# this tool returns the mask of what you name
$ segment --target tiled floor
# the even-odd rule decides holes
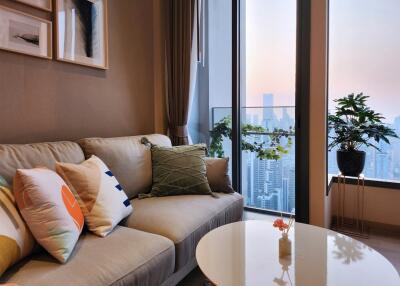
[[[370,229],[370,235],[369,239],[356,238],[374,249],[379,252],[387,258],[394,266],[400,274],[400,235],[391,233],[391,232],[373,229]],[[202,273],[199,268],[194,269],[178,286],[206,286],[206,277]],[[249,212],[245,211],[245,220],[267,220],[272,222],[276,218],[273,216],[254,213]]]

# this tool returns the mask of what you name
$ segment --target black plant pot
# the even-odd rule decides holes
[[[337,153],[337,161],[338,167],[341,173],[346,176],[358,177],[362,172],[364,168],[365,163],[366,153],[363,151],[353,150],[355,151],[338,150]]]

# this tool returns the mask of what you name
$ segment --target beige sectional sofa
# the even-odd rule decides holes
[[[115,175],[131,200],[134,212],[118,226],[111,234],[102,239],[88,232],[83,233],[69,261],[63,265],[59,263],[43,250],[39,250],[34,254],[11,268],[0,279],[0,283],[15,283],[21,286],[68,285],[74,286],[83,285],[138,285],[142,286],[159,285],[175,285],[196,266],[195,249],[201,237],[214,228],[229,223],[241,220],[243,212],[243,197],[238,194],[219,194],[219,198],[199,195],[162,197],[138,200],[137,194],[149,191],[152,179],[150,150],[139,142],[142,136],[113,138],[95,138],[83,139],[77,142],[61,142],[20,145],[0,145],[0,174],[11,184],[16,169],[43,166],[53,169],[56,161],[74,163],[80,163],[93,154],[101,158]],[[153,143],[165,146],[171,146],[168,136],[155,135],[146,135]]]

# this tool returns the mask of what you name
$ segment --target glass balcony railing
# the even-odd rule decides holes
[[[242,165],[241,169],[242,183],[241,193],[245,196],[245,206],[283,213],[295,213],[295,134],[294,130],[295,118],[295,108],[291,106],[286,107],[243,107],[241,111],[242,125],[241,135],[242,147]],[[216,107],[212,108],[210,124],[210,152],[212,156],[230,157],[232,153],[229,133],[231,129],[231,108]]]

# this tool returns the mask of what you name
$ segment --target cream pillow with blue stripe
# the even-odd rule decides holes
[[[91,158],[78,165],[67,163],[56,163],[56,169],[58,173],[68,185],[75,195],[79,203],[89,230],[98,235],[104,237],[110,233],[118,223],[132,212],[132,207],[129,200],[122,187],[118,182],[109,168],[97,157],[93,155]]]

